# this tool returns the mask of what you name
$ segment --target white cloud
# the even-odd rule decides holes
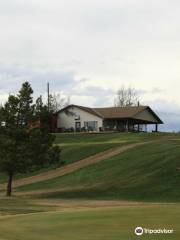
[[[1,36],[0,47],[0,99],[4,99],[10,91],[17,91],[21,82],[28,79],[37,91],[45,92],[45,81],[51,81],[52,89],[58,89],[66,95],[72,95],[74,100],[91,105],[113,105],[113,95],[122,84],[134,87],[142,91],[141,98],[144,103],[150,103],[160,109],[160,103],[152,104],[157,100],[167,103],[168,108],[175,112],[180,104],[179,92],[180,86],[180,70],[179,66],[180,52],[180,17],[179,12],[180,2],[176,0],[154,0],[150,1],[138,0],[74,0],[33,0],[29,1],[19,0],[0,0],[0,32]]]

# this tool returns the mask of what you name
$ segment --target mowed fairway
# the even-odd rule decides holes
[[[39,192],[44,198],[85,199],[100,199],[119,200],[142,201],[165,202],[180,202],[180,189],[178,188],[180,181],[180,171],[178,170],[180,167],[180,140],[164,140],[160,142],[150,143],[140,146],[134,148],[122,153],[109,158],[109,157],[99,162],[75,171],[60,177],[55,178],[29,184],[16,188],[17,193],[22,195],[32,192],[32,195]]]
[[[64,165],[78,161],[104,151],[128,144],[140,142],[145,142],[160,139],[177,137],[176,134],[171,134],[163,133],[159,134],[151,133],[132,134],[128,133],[105,133],[101,134],[91,133],[69,133],[67,134],[56,134],[55,144],[60,146],[62,151],[61,154],[61,163]],[[41,169],[37,171],[26,174],[21,174],[14,176],[15,179],[19,179],[28,176],[32,176],[44,172],[48,171],[57,167],[58,166],[49,166],[51,167]],[[0,173],[0,183],[3,183],[7,181],[6,175]]]
[[[1,191],[0,208],[0,240],[103,240],[132,240],[137,239],[172,240],[180,240],[180,234],[180,134],[147,134],[113,133],[111,134],[57,134],[56,143],[62,147],[62,153],[61,157],[66,165],[74,163],[93,155],[101,152],[130,144],[142,143],[146,142],[146,144],[137,146],[122,153],[103,159],[100,161],[84,167],[62,176],[22,185],[14,189],[13,193],[15,197],[9,199],[4,197],[4,190]],[[144,235],[139,237],[135,235],[134,230],[138,226],[154,229],[173,229],[175,233],[168,235],[161,234],[155,235]],[[41,171],[21,176],[17,178],[33,176],[41,172],[47,172],[48,169],[43,169]],[[1,182],[5,180],[3,175]],[[51,167],[49,170],[54,171]]]
[[[49,240],[119,240],[142,239],[152,239],[161,240],[167,239],[180,240],[180,205],[160,205],[158,204],[154,205],[150,204],[144,205],[135,206],[111,207],[82,210],[72,210],[33,214],[12,216],[0,219],[0,239],[9,240],[36,240],[40,239]],[[161,234],[157,235],[144,235],[139,238],[134,233],[134,229],[138,226],[154,229],[161,228],[174,229],[174,234],[166,235]]]

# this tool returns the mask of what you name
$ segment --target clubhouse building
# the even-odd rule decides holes
[[[83,106],[73,105],[69,105],[59,111],[56,115],[56,120],[53,127],[55,132],[94,132],[109,131],[130,132],[134,132],[147,131],[147,126],[154,124],[154,131],[158,132],[158,125],[163,123],[156,113],[148,106],[119,107],[92,108]]]

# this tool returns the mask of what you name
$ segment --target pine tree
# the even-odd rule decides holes
[[[60,149],[57,147],[53,147],[54,136],[49,133],[49,128],[48,123],[44,124],[41,124],[42,118],[45,120],[48,115],[47,110],[47,106],[40,106],[38,101],[36,101],[36,104],[33,104],[33,96],[32,98],[33,91],[29,83],[25,82],[20,90],[18,96],[10,95],[7,102],[0,109],[0,155],[0,171],[6,173],[8,177],[7,192],[7,196],[11,196],[12,186],[13,177],[18,173],[23,173],[31,171],[52,164],[57,163],[60,159]],[[40,124],[36,124],[38,120]]]

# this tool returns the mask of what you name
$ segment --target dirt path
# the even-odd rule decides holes
[[[108,207],[127,206],[139,206],[146,205],[146,203],[142,202],[133,201],[117,200],[76,200],[54,200],[46,199],[43,199],[39,200],[34,200],[34,203],[45,206],[55,206],[60,207],[61,210],[67,210],[74,209],[72,210],[79,209],[87,209],[91,208]],[[148,204],[150,204],[149,202]]]
[[[56,169],[41,173],[37,175],[20,179],[14,181],[13,183],[13,187],[16,187],[33,183],[43,181],[62,176],[64,175],[75,171],[101,161],[107,158],[117,155],[126,151],[145,144],[149,142],[139,142],[141,143],[136,143],[123,146],[107,150],[102,152],[86,158],[81,160],[67,165]],[[6,184],[0,184],[0,189],[4,189],[6,186]]]
[[[4,214],[0,215],[0,220],[5,219],[14,218],[23,216],[27,216],[43,214],[56,213],[68,212],[91,211],[96,211],[102,210],[107,211],[107,209],[117,209],[126,208],[130,209],[131,208],[133,209],[139,207],[137,208],[142,208],[146,207],[151,208],[162,206],[162,205],[167,206],[179,206],[178,203],[164,203],[142,202],[133,201],[117,200],[79,200],[81,199],[75,200],[64,200],[60,199],[56,200],[49,199],[33,200],[29,200],[31,204],[36,205],[40,207],[44,207],[43,211],[24,213],[18,213],[14,214],[10,213],[5,215]],[[53,207],[53,209],[49,209],[49,207]],[[1,237],[0,240],[2,240]]]

